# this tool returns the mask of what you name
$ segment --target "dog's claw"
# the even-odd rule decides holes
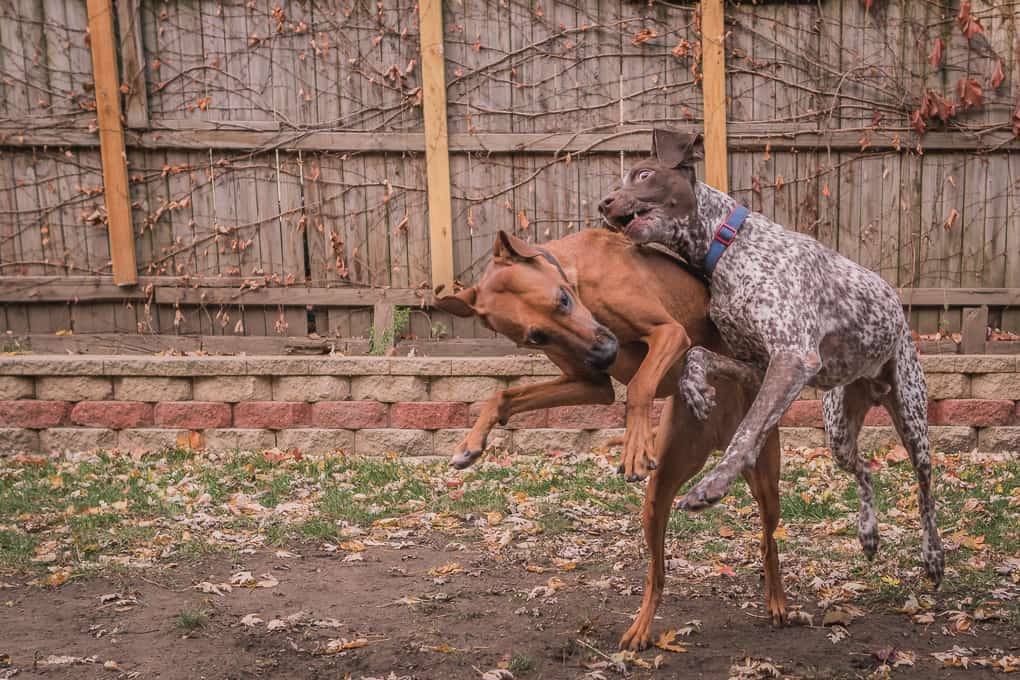
[[[464,469],[470,466],[482,455],[483,451],[481,449],[477,450],[466,450],[458,452],[451,458],[450,465],[456,469]]]

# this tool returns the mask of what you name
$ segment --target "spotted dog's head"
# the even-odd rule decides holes
[[[684,241],[694,236],[690,232],[697,230],[698,210],[696,191],[695,162],[701,157],[702,147],[701,135],[658,129],[653,131],[652,157],[636,163],[600,203],[599,210],[609,228],[622,233],[635,243],[659,243],[676,249],[680,252],[689,252]]]

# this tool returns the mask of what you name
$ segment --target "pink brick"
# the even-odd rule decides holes
[[[460,402],[400,402],[392,405],[390,413],[391,427],[395,428],[432,430],[441,429],[466,427],[468,423],[468,409],[467,404]]]
[[[156,405],[154,411],[154,423],[159,426],[197,430],[212,428],[229,428],[231,424],[231,409],[229,404],[214,402],[191,401],[187,402],[163,402]]]
[[[1011,400],[961,399],[947,399],[936,402],[931,414],[931,423],[941,425],[962,425],[982,427],[986,426],[1011,425],[1016,415],[1016,404]]]
[[[548,427],[552,428],[573,429],[600,429],[624,427],[626,406],[622,401],[609,405],[602,404],[558,407],[549,410]]]
[[[882,406],[873,406],[864,417],[864,426],[892,426],[892,421],[887,410]]]
[[[151,404],[134,401],[83,401],[76,404],[71,411],[71,420],[76,424],[91,427],[119,429],[153,426],[153,408]]]
[[[781,420],[780,425],[786,427],[821,427],[823,424],[822,419],[821,404],[821,400],[804,400],[793,402]]]
[[[66,424],[70,408],[70,403],[63,401],[31,400],[23,399],[14,401],[0,401],[0,427],[7,427],[41,429],[60,426]]]
[[[548,421],[548,409],[538,410],[520,413],[510,418],[507,424],[498,426],[508,429],[523,429],[546,428]],[[469,407],[469,421],[472,425],[477,419],[485,402],[476,402]]]
[[[386,405],[375,401],[333,401],[319,402],[314,404],[311,411],[312,425],[319,428],[337,428],[354,430],[361,429],[379,429],[388,427],[388,409]]]
[[[273,430],[278,430],[307,425],[311,422],[311,406],[304,402],[243,402],[235,405],[234,412],[234,427],[239,428],[263,428]]]

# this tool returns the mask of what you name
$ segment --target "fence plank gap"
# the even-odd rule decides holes
[[[134,285],[137,281],[135,242],[132,224],[123,127],[121,117],[120,92],[111,0],[88,0],[87,5],[90,42],[93,65],[104,187],[104,200],[106,205],[111,257],[115,284],[122,286]]]
[[[420,18],[420,46],[423,83],[422,87],[425,140],[431,269],[432,289],[442,288],[448,293],[452,292],[454,272],[453,267],[452,212],[449,161],[443,25],[442,0],[421,0],[419,4]]]
[[[117,0],[118,22],[120,34],[120,48],[124,74],[123,79],[127,89],[124,100],[126,123],[129,128],[149,128],[145,72],[145,61],[140,24],[140,0]]]

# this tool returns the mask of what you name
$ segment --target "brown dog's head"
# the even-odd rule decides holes
[[[591,313],[580,301],[559,264],[549,253],[500,230],[496,239],[492,261],[477,284],[454,295],[438,298],[435,306],[454,315],[464,317],[477,316],[485,326],[522,346],[543,351],[555,361],[560,358],[568,364],[589,372],[605,373],[615,360],[618,349],[617,339],[609,330],[595,320]]]
[[[600,201],[599,210],[610,229],[621,232],[634,242],[640,244],[655,242],[675,248],[683,238],[683,232],[696,225],[698,210],[696,194],[695,161],[702,156],[702,135],[682,133],[658,128],[653,133],[652,157],[638,162],[627,173],[620,184],[616,186]]]

